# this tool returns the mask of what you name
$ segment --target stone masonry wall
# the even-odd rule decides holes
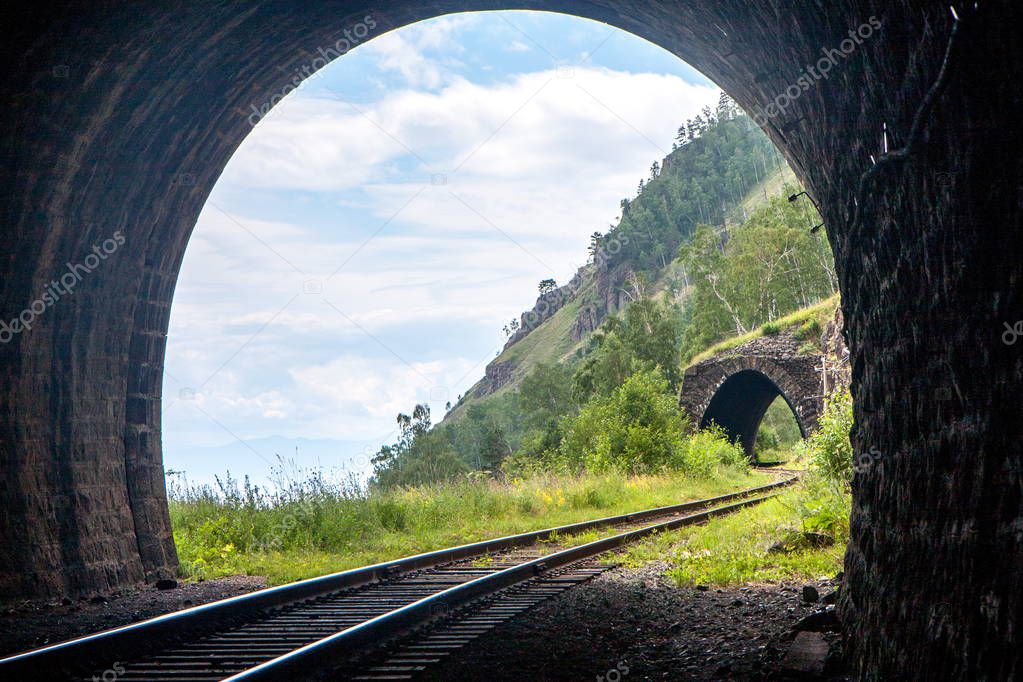
[[[842,607],[852,659],[863,679],[935,679],[1014,679],[1023,676],[1023,545],[1019,531],[1023,498],[1023,423],[1018,392],[1023,378],[1023,345],[1003,340],[1023,317],[1023,88],[1022,4],[1009,0],[956,4],[960,28],[947,4],[928,0],[610,2],[606,0],[520,0],[515,8],[560,11],[614,24],[673,51],[730,93],[778,145],[821,209],[832,243],[841,288],[856,418],[854,448],[882,455],[856,478]],[[31,330],[0,342],[0,588],[4,597],[106,589],[135,582],[176,567],[163,487],[158,380],[174,284],[188,238],[212,186],[261,111],[288,93],[297,72],[322,66],[334,46],[448,12],[509,8],[499,0],[360,0],[60,1],[11,0],[5,6],[0,119],[0,322],[17,317],[62,270],[119,230],[128,240],[68,298],[39,316]],[[827,77],[807,80],[807,68],[826,59]]]

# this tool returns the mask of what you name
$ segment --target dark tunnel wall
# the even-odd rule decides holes
[[[186,2],[14,2],[8,2],[0,54],[4,106],[0,110],[0,320],[13,321],[65,267],[120,231],[125,245],[70,297],[37,318],[30,332],[0,337],[0,584],[4,597],[97,591],[148,579],[176,568],[162,475],[160,408],[164,343],[177,271],[194,222],[214,182],[248,129],[252,109],[275,99],[299,70],[369,15],[375,25],[369,35],[454,10],[543,7],[607,21],[670,49],[715,80],[760,121],[821,207],[835,251],[851,355],[856,451],[881,453],[856,479],[841,607],[852,657],[865,679],[903,679],[925,668],[932,679],[1011,679],[1023,676],[1023,542],[1020,529],[1023,461],[1019,392],[1023,344],[1003,343],[1002,335],[1022,319],[1023,109],[1020,3],[1005,0],[963,4],[958,38],[947,51],[954,20],[947,4],[922,0],[632,2],[443,0],[367,2],[277,0]],[[881,26],[805,91],[797,84],[806,69],[872,19]],[[882,129],[889,134],[895,156],[883,157]],[[775,103],[796,85],[783,111]]]

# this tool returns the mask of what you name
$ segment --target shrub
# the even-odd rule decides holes
[[[627,472],[650,472],[666,467],[682,446],[689,423],[676,405],[674,394],[670,391],[668,382],[659,370],[636,372],[607,396],[596,396],[585,405],[578,416],[565,420],[565,434],[557,455],[568,468],[596,472],[614,471]]]
[[[823,331],[820,321],[816,318],[812,318],[800,326],[797,330],[795,334],[798,340],[810,342],[816,347],[817,342]]]
[[[852,398],[848,392],[839,392],[832,395],[826,400],[824,412],[820,420],[818,430],[811,435],[806,444],[806,449],[810,456],[811,464],[818,474],[831,481],[850,482],[852,477],[853,454],[849,435],[853,425]]]
[[[564,421],[564,438],[560,448],[553,455],[553,464],[564,471],[645,473],[672,470],[701,477],[711,476],[720,468],[746,469],[748,461],[741,447],[729,441],[722,429],[716,427],[689,435],[689,421],[677,407],[675,396],[665,378],[657,371],[635,373],[608,396],[592,398],[583,408],[578,416]]]
[[[777,449],[780,442],[778,431],[772,426],[762,424],[758,430],[755,439],[754,450],[757,454]]]
[[[822,534],[844,541],[848,538],[849,528],[850,499],[847,485],[842,481],[830,480],[820,476],[810,476],[804,484],[804,493],[797,498],[797,511],[802,523],[802,532]]]
[[[748,460],[741,446],[729,441],[723,430],[716,425],[711,428],[699,431],[687,437],[673,459],[673,468],[700,476],[710,476],[720,467],[737,468],[743,469],[749,466]]]

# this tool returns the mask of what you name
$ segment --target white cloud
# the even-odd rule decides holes
[[[373,52],[380,57],[379,64],[381,68],[399,72],[411,87],[424,87],[432,89],[438,87],[442,81],[442,73],[440,65],[428,58],[402,33],[393,32],[384,35],[374,40],[366,46],[366,50]]]
[[[357,106],[336,100],[297,95],[259,125],[225,170],[225,182],[248,187],[338,191],[394,178],[393,163],[405,157],[415,168],[399,180],[425,182],[432,172],[517,181],[564,177],[564,173],[602,175],[611,170],[637,180],[636,172],[667,152],[679,123],[716,101],[717,89],[690,84],[673,75],[623,73],[602,68],[577,68],[529,73],[489,87],[457,78],[438,92],[407,90],[394,93],[373,106]]]
[[[416,24],[401,31],[390,32],[366,44],[362,49],[378,58],[377,66],[384,70],[400,73],[409,87],[435,89],[442,85],[449,77],[444,71],[443,61],[427,54],[442,50],[447,60],[453,55],[464,51],[455,35],[477,21],[473,15],[459,15]]]
[[[167,359],[168,426],[196,441],[222,442],[230,432],[244,438],[271,435],[351,439],[377,435],[392,425],[394,414],[426,400],[438,408],[474,382],[501,343],[500,325],[532,304],[537,280],[552,275],[563,282],[585,256],[585,237],[616,219],[619,199],[634,194],[637,181],[669,147],[678,124],[718,98],[714,88],[691,85],[674,76],[582,68],[528,72],[485,86],[445,73],[435,52],[456,53],[455,30],[473,17],[458,17],[409,33],[391,33],[369,43],[381,66],[405,77],[411,86],[359,107],[298,91],[254,129],[228,166],[191,239],[175,301]],[[270,195],[299,207],[304,199],[339,212],[331,229],[296,218],[257,220],[226,197]],[[197,391],[193,402],[176,398],[184,387]],[[444,174],[447,184],[428,185],[432,173]],[[323,291],[301,293],[308,281],[316,281]]]
[[[464,13],[458,15],[442,17],[437,19],[412,25],[407,29],[410,40],[420,49],[426,50],[443,48],[447,52],[460,52],[464,50],[455,35],[459,32],[479,23],[479,16],[471,13]]]

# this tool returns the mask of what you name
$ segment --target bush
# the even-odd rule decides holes
[[[673,459],[673,468],[700,476],[710,476],[720,467],[741,469],[749,466],[748,460],[741,446],[729,441],[723,429],[717,426],[699,431],[687,437]]]
[[[821,534],[844,541],[848,538],[849,530],[850,498],[847,484],[842,481],[830,480],[820,476],[809,476],[804,485],[804,492],[797,500],[797,511],[802,523],[802,532]]]
[[[550,454],[550,464],[565,472],[587,471],[594,472],[650,473],[670,470],[701,477],[711,476],[720,468],[748,469],[748,461],[741,447],[729,441],[722,429],[716,428],[689,434],[689,421],[676,406],[676,399],[666,379],[657,371],[635,373],[608,396],[592,398],[582,409],[578,416],[563,422],[564,437],[558,450]]]
[[[810,457],[811,465],[819,475],[828,480],[848,483],[852,477],[853,455],[850,434],[853,424],[852,400],[849,392],[838,392],[826,399],[824,413],[820,420],[818,430],[811,435],[806,444],[806,450]]]
[[[780,441],[778,431],[773,427],[769,425],[761,424],[756,434],[754,446],[754,452],[759,454],[778,449]]]
[[[596,396],[585,405],[578,416],[565,421],[565,434],[557,456],[570,469],[597,472],[652,472],[668,466],[682,446],[689,423],[677,406],[667,381],[658,370],[635,373],[607,396]]]
[[[810,342],[816,348],[818,342],[823,331],[822,323],[816,318],[812,318],[800,326],[797,330],[795,335],[798,340]]]

